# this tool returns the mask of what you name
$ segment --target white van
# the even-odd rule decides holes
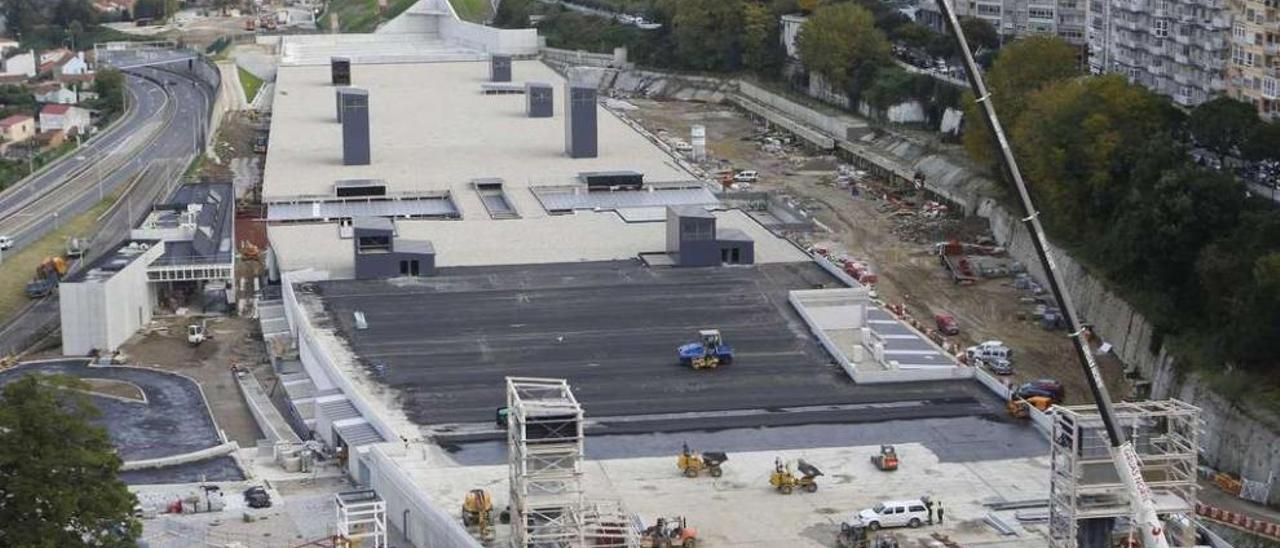
[[[966,349],[966,356],[971,363],[975,360],[987,362],[1003,360],[1006,361],[1012,361],[1013,355],[1013,350],[1004,345],[1003,342],[996,340],[989,340],[975,346],[971,346]]]
[[[733,178],[734,182],[745,183],[752,183],[757,182],[759,176],[757,171],[753,170],[745,170],[737,173]]]
[[[909,499],[911,500],[889,501],[881,502],[870,508],[862,510],[851,517],[848,523],[852,526],[862,526],[872,530],[888,527],[918,527],[927,522],[929,517],[927,508],[921,499]]]
[[[8,236],[0,236],[0,250],[6,250],[10,249],[13,245],[13,239]]]

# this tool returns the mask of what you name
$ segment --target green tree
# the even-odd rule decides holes
[[[499,4],[494,16],[493,25],[500,28],[516,29],[523,28],[528,28],[530,25],[530,16],[533,11],[533,4],[535,0],[502,0]]]
[[[822,0],[797,0],[798,8],[805,13],[813,13],[822,4]]]
[[[1187,128],[1198,143],[1222,156],[1234,155],[1245,139],[1260,122],[1254,107],[1246,103],[1225,97],[1220,97],[1201,104],[1192,111],[1188,119]]]
[[[767,6],[761,3],[753,2],[748,2],[743,5],[743,12],[742,17],[744,26],[742,31],[743,49],[743,63],[746,68],[758,74],[765,74],[772,67],[774,55],[778,51],[777,40],[777,34],[778,18],[772,14]]]
[[[94,103],[95,108],[99,109],[107,119],[113,118],[124,110],[125,83],[123,74],[117,70],[108,68],[97,71],[94,86],[98,96]]]
[[[94,26],[98,22],[97,12],[88,0],[61,0],[54,6],[52,20],[53,24],[66,28],[74,22],[80,23],[84,27]]]
[[[981,56],[986,51],[994,50],[1000,48],[1000,37],[995,28],[985,20],[974,17],[961,17],[960,23],[968,44],[976,56]]]
[[[987,75],[988,90],[993,98],[1002,122],[1006,128],[1014,128],[1026,107],[1027,97],[1041,88],[1078,75],[1077,50],[1059,38],[1034,36],[1024,38],[1007,45],[1001,50]],[[964,146],[973,158],[986,165],[995,162],[995,150],[992,137],[982,118],[982,113],[971,94],[966,94],[964,99],[966,124],[963,139]]]
[[[1046,224],[1058,234],[1078,239],[1089,229],[1105,228],[1115,207],[1129,194],[1129,175],[1147,142],[1169,134],[1170,122],[1165,108],[1166,100],[1117,76],[1106,76],[1062,81],[1036,91],[1017,103],[1024,105],[1011,132],[1013,146],[1023,172],[1047,215]]]
[[[807,70],[820,74],[836,89],[850,90],[856,81],[870,75],[878,67],[889,63],[890,45],[883,32],[875,27],[872,14],[866,9],[855,4],[845,3],[819,7],[802,27],[797,38],[797,47],[802,61]]]
[[[65,389],[76,387],[76,380],[28,375],[5,386],[0,394],[0,494],[0,544],[35,548],[77,546],[120,547],[135,546],[141,525],[131,516],[136,499],[117,476],[121,462],[110,443],[106,431],[90,422],[98,417],[98,412],[82,392]]]
[[[1239,145],[1240,151],[1245,159],[1252,161],[1269,160],[1280,161],[1280,122],[1262,122],[1254,124],[1247,138]]]
[[[36,27],[45,23],[46,19],[41,10],[41,3],[37,0],[5,0],[3,10],[7,27],[10,32],[22,36],[29,36]]]
[[[673,19],[673,36],[676,46],[676,54],[687,67],[697,70],[736,70],[741,67],[744,0],[679,0]]]

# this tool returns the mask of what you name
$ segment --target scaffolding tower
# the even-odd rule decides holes
[[[335,493],[339,539],[345,542],[344,546],[361,547],[366,546],[366,539],[371,539],[373,548],[386,548],[387,544],[386,510],[385,503],[373,489],[360,490]]]
[[[584,529],[581,517],[584,505],[581,482],[584,441],[582,420],[583,412],[565,380],[507,377],[507,388],[511,518],[513,546],[521,548],[566,548],[584,545]]]
[[[1054,407],[1051,453],[1050,520],[1050,545],[1054,548],[1070,548],[1112,545],[1111,537],[1117,523],[1133,515],[1126,486],[1119,476],[1111,452],[1109,441],[1097,408],[1093,405]],[[1198,435],[1200,420],[1198,407],[1176,400],[1115,403],[1116,424],[1135,448],[1143,477],[1160,516],[1190,515],[1196,504]],[[1173,546],[1188,546],[1193,544],[1170,538]]]

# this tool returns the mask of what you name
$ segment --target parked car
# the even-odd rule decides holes
[[[928,521],[928,511],[922,499],[908,499],[910,500],[888,501],[881,502],[870,508],[864,509],[853,515],[847,523],[852,526],[865,527],[870,530],[875,530],[886,527],[918,527]]]
[[[0,250],[6,250],[10,249],[13,245],[13,239],[9,236],[0,236]]]
[[[262,486],[254,486],[244,491],[243,496],[248,506],[252,508],[268,508],[272,506],[272,502],[268,493]]]
[[[954,316],[947,314],[938,314],[934,316],[936,326],[939,331],[945,335],[950,336],[959,334],[958,324]]]
[[[986,361],[991,360],[1012,360],[1013,354],[1013,350],[1004,345],[1001,341],[995,340],[990,340],[980,343],[979,345],[971,346],[966,349],[966,357],[972,362],[976,360]]]
[[[753,183],[758,181],[759,173],[754,170],[744,170],[735,174],[733,178],[734,182],[745,183]]]
[[[1014,370],[1010,361],[1002,359],[993,359],[989,360],[980,360],[979,362],[980,366],[985,366],[993,373],[997,375],[1005,376],[1014,374]]]
[[[1054,379],[1038,379],[1020,385],[1015,391],[1014,395],[1019,398],[1042,397],[1050,398],[1055,403],[1060,403],[1065,401],[1065,388],[1062,382]]]

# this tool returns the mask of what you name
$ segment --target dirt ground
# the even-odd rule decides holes
[[[153,319],[151,332],[135,336],[121,348],[131,364],[162,369],[183,374],[193,378],[201,385],[219,427],[226,432],[229,439],[237,442],[243,447],[253,447],[262,435],[246,404],[232,373],[231,366],[235,364],[248,368],[258,374],[260,379],[270,370],[262,342],[253,336],[257,323],[250,319],[237,317],[223,317],[209,318],[207,329],[213,338],[197,346],[190,345],[186,338],[186,327],[194,318],[176,316]]]
[[[783,156],[762,150],[755,137],[764,130],[731,106],[689,102],[628,99],[640,109],[626,113],[651,131],[667,130],[671,136],[687,139],[693,123],[706,126],[708,155],[704,168],[754,169],[760,172],[760,181],[752,190],[780,191],[795,197],[815,211],[815,218],[833,232],[818,231],[808,237],[810,243],[843,252],[869,263],[880,278],[875,290],[886,303],[904,303],[911,314],[924,323],[940,312],[956,316],[962,332],[956,337],[963,347],[990,339],[1000,340],[1015,350],[1016,381],[1047,377],[1060,379],[1066,387],[1068,404],[1092,402],[1083,373],[1064,331],[1044,331],[1033,320],[1025,320],[1032,306],[1019,301],[1026,293],[1014,288],[1010,277],[982,280],[971,286],[955,286],[932,251],[932,243],[957,237],[967,242],[986,231],[985,220],[978,218],[949,220],[932,224],[931,233],[905,239],[895,235],[893,219],[878,209],[886,203],[864,191],[859,199],[833,184],[838,160],[831,156],[810,156],[791,151]],[[1130,395],[1120,363],[1110,355],[1098,360],[1106,383],[1115,399]]]

